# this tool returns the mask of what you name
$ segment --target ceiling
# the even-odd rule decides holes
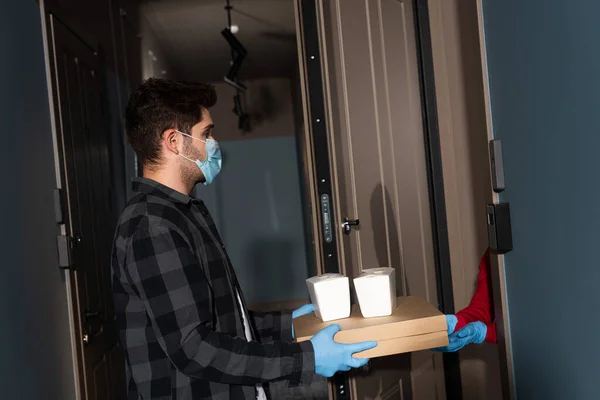
[[[227,25],[227,15],[224,8],[226,0],[146,0],[142,5],[142,16],[146,18],[155,34],[164,54],[177,72],[179,79],[213,82],[222,80],[230,65],[230,51],[227,43],[220,33]],[[241,79],[290,76],[297,67],[297,50],[295,38],[295,24],[293,0],[231,0],[232,12],[232,24],[240,27],[236,36],[248,51],[248,55],[239,74]]]

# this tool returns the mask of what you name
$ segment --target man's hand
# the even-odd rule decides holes
[[[352,354],[371,349],[377,346],[377,342],[368,342],[349,344],[342,344],[334,341],[335,334],[341,330],[341,326],[337,325],[331,325],[318,332],[310,341],[312,342],[315,354],[315,373],[322,376],[329,378],[339,371],[348,371],[352,368],[358,368],[362,367],[368,363],[369,359],[364,359],[354,358]]]

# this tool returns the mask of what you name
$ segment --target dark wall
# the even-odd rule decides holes
[[[0,50],[5,56],[0,64],[0,118],[3,128],[4,147],[0,163],[0,177],[2,184],[3,233],[0,242],[0,251],[3,257],[0,287],[0,382],[2,388],[1,399],[39,400],[75,400],[76,392],[70,324],[70,308],[72,303],[67,294],[67,279],[58,266],[56,243],[57,228],[54,215],[53,192],[57,185],[52,121],[49,103],[46,61],[44,50],[44,26],[39,2],[32,0],[8,0],[0,2]],[[113,210],[116,217],[126,201],[126,173],[133,174],[132,159],[128,156],[122,121],[123,109],[131,88],[141,81],[140,40],[137,35],[137,18],[135,2],[127,0],[47,0],[44,4],[48,13],[52,13],[86,42],[103,57],[106,95],[105,105],[110,111],[110,119],[106,125],[106,135],[110,138],[112,176]]]
[[[9,0],[0,2],[0,52],[5,55],[0,63],[0,120],[4,128],[2,156],[0,160],[2,223],[3,228],[0,249],[2,256],[2,275],[0,283],[0,384],[2,391],[0,398],[30,400],[75,400],[75,389],[69,323],[69,304],[64,276],[58,267],[55,241],[56,229],[54,218],[52,193],[56,185],[53,145],[44,55],[42,29],[39,6],[32,0]]]
[[[483,5],[494,136],[503,142],[506,189],[500,198],[511,203],[514,251],[506,255],[506,282],[517,397],[521,399],[600,399],[599,368],[600,349],[596,344],[600,327],[598,287],[600,280],[598,252],[600,213],[597,203],[600,193],[598,178],[600,171],[600,120],[598,111],[600,107],[600,52],[598,43],[600,36],[600,2],[588,0],[557,1],[553,0],[484,0]]]

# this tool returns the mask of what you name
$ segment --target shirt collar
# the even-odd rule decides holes
[[[135,192],[150,194],[163,198],[168,199],[176,203],[188,204],[194,199],[190,196],[186,195],[160,183],[151,179],[142,177],[137,177],[132,179],[132,190]]]

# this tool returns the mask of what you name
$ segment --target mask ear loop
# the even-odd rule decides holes
[[[206,141],[198,138],[196,138],[190,135],[175,129],[175,131],[183,135],[200,141],[206,144]],[[204,163],[204,161],[197,160],[193,160],[180,153],[179,155],[189,161],[194,163],[199,162]],[[206,159],[208,159],[208,154],[205,156],[207,156]]]
[[[206,144],[206,140],[205,140],[198,138],[192,136],[188,134],[175,129],[175,131],[185,136],[189,137],[193,139],[198,140]]]
[[[185,159],[191,162],[196,163],[196,161],[191,159],[180,153],[179,155]]]

